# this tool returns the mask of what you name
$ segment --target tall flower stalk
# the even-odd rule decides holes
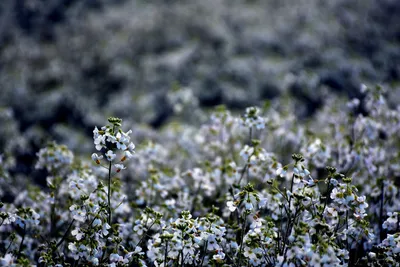
[[[93,132],[93,136],[95,147],[98,151],[102,152],[99,156],[96,152],[92,154],[92,160],[97,164],[102,166],[108,170],[108,178],[107,185],[108,189],[107,194],[108,216],[108,222],[111,226],[112,220],[112,207],[111,203],[112,195],[112,180],[113,170],[117,173],[127,168],[123,164],[133,156],[135,145],[130,140],[130,135],[132,131],[124,132],[121,130],[122,122],[121,118],[111,117],[108,119],[109,125],[101,127],[100,131],[96,126]],[[101,161],[105,158],[109,164],[105,166],[101,165]]]

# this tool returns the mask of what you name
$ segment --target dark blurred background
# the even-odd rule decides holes
[[[400,58],[400,0],[213,0],[191,1],[167,0],[0,0],[0,151],[13,151],[17,158],[15,172],[30,172],[35,152],[48,140],[55,139],[81,151],[92,150],[89,140],[94,125],[102,125],[108,116],[118,116],[136,123],[143,123],[155,128],[161,127],[173,117],[173,110],[167,96],[173,88],[190,88],[203,109],[222,104],[239,111],[250,105],[261,105],[264,100],[289,96],[296,99],[306,107],[299,116],[307,117],[323,106],[326,92],[351,98],[362,97],[359,84],[382,84],[388,87],[391,101],[395,104],[399,102]]]

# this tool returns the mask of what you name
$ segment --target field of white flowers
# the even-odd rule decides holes
[[[5,108],[0,115],[8,141],[0,157],[0,196],[4,201],[0,205],[0,266],[283,266],[400,266],[400,179],[400,106],[388,105],[386,88],[361,86],[362,97],[348,101],[331,94],[325,101],[325,105],[309,118],[299,121],[297,113],[305,108],[290,98],[265,103],[263,107],[250,107],[235,115],[222,105],[207,113],[198,107],[195,97],[186,89],[169,95],[176,113],[199,122],[200,126],[171,122],[158,132],[140,126],[132,128],[119,118],[111,117],[93,129],[92,155],[75,154],[65,145],[52,142],[38,151],[34,167],[46,177],[46,188],[12,173],[12,168],[18,161],[11,152],[14,147],[24,145],[24,138],[17,134],[13,113]]]

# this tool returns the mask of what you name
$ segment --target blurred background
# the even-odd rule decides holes
[[[265,100],[278,101],[282,98],[292,98],[300,104],[299,118],[307,118],[324,105],[326,98],[333,94],[348,98],[361,98],[360,83],[387,86],[393,106],[399,103],[400,57],[400,0],[203,0],[199,1],[163,0],[0,0],[0,154],[13,153],[15,161],[14,173],[30,173],[35,154],[49,140],[56,140],[69,146],[75,152],[94,151],[91,139],[93,127],[104,125],[108,116],[118,116],[129,122],[128,126],[139,124],[157,130],[175,118],[174,92],[204,111],[222,103],[234,111],[241,112],[249,105],[263,105]],[[187,123],[197,124],[188,117],[180,116]]]

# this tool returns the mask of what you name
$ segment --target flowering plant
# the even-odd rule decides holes
[[[31,185],[20,191],[13,190],[6,163],[0,167],[0,183],[16,193],[13,202],[0,203],[0,264],[6,266],[143,266],[400,266],[400,235],[398,178],[400,174],[398,132],[400,128],[400,110],[387,105],[382,88],[371,89],[364,87],[364,100],[353,100],[342,106],[340,99],[334,99],[316,114],[314,119],[305,123],[294,119],[296,105],[256,107],[247,108],[243,116],[234,115],[223,107],[218,107],[201,126],[166,127],[152,139],[143,141],[136,150],[130,135],[136,136],[136,132],[122,130],[122,119],[109,117],[109,124],[93,130],[93,143],[97,152],[92,154],[90,162],[75,155],[65,146],[52,143],[38,152],[37,168],[46,170],[47,190]],[[360,104],[367,111],[363,114],[356,111]]]

